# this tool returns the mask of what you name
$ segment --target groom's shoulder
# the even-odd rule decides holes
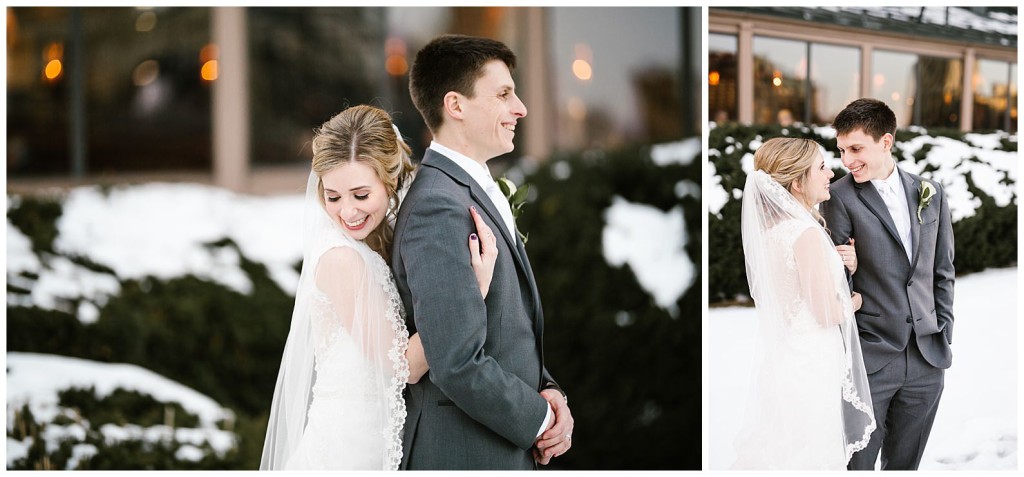
[[[854,186],[854,182],[852,174],[848,173],[847,174],[833,182],[830,186],[830,190],[834,193],[845,193],[853,190]]]

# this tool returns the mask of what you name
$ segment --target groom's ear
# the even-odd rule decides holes
[[[882,136],[883,149],[886,151],[890,151],[894,143],[894,137],[891,133],[887,133]]]
[[[443,97],[443,104],[445,113],[455,119],[462,119],[462,115],[461,104],[462,96],[458,93],[454,91],[450,91]]]

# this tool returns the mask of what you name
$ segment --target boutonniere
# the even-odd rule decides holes
[[[922,211],[929,206],[932,199],[936,193],[936,189],[930,182],[922,180],[919,192],[919,205],[917,211],[917,216],[919,220],[919,223],[923,223],[922,215]]]
[[[529,189],[529,184],[525,184],[521,187],[517,187],[513,182],[505,177],[502,177],[496,180],[500,190],[507,200],[511,209],[514,220],[518,219],[522,212],[522,209],[526,201]],[[528,234],[525,235],[516,228],[517,232],[524,245],[527,244]]]

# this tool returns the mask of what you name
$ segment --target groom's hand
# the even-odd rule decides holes
[[[545,389],[539,393],[550,405],[555,416],[554,425],[543,433],[538,439],[534,456],[538,463],[542,465],[547,465],[552,457],[560,456],[571,448],[574,423],[571,413],[563,395],[556,389]]]

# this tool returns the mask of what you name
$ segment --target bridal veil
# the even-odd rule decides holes
[[[350,402],[352,408],[363,409],[366,401],[382,403],[371,407],[382,414],[377,419],[358,421],[378,423],[366,429],[353,427],[341,408],[328,422],[317,422],[320,428],[327,426],[341,427],[334,431],[349,436],[383,437],[379,462],[384,470],[397,468],[402,456],[401,435],[406,414],[402,392],[408,378],[408,364],[404,355],[409,343],[401,306],[387,264],[364,244],[349,237],[328,215],[320,201],[317,174],[311,173],[307,184],[302,231],[303,261],[291,322],[273,398],[260,469],[283,469],[295,454],[307,426],[316,382],[321,379],[317,398],[331,401],[322,406],[332,410],[337,402]],[[332,263],[345,265],[317,271],[321,259],[339,251],[350,259]],[[322,452],[345,455],[346,449],[327,448]]]
[[[757,307],[757,335],[750,397],[747,402],[745,423],[736,442],[738,468],[832,468],[846,465],[853,453],[864,448],[876,426],[853,313],[850,290],[841,261],[825,229],[794,196],[763,171],[757,170],[748,175],[742,199],[741,233],[750,293]]]

